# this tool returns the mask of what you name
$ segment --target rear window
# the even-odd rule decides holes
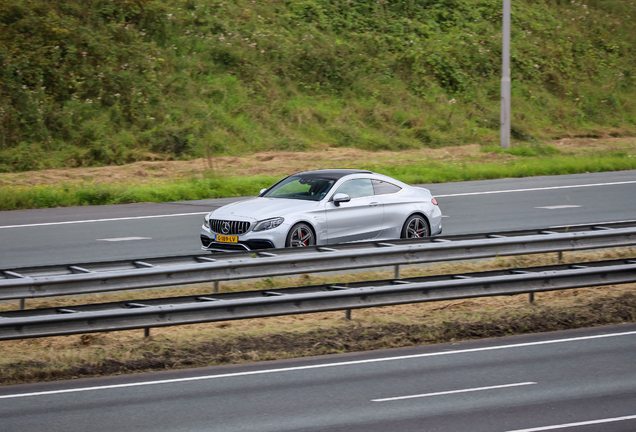
[[[376,180],[372,180],[373,187],[374,189],[375,195],[380,195],[393,194],[398,192],[402,189],[400,187],[388,182]]]

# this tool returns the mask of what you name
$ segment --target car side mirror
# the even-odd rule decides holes
[[[336,193],[333,198],[333,201],[336,207],[340,206],[340,203],[347,202],[349,202],[351,199],[349,195],[342,193]]]
[[[263,189],[261,189],[259,193],[259,196],[264,195],[262,194],[268,190],[269,189],[265,188]]]

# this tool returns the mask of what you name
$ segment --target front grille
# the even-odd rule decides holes
[[[230,235],[236,235],[245,233],[249,230],[250,226],[250,222],[238,221],[228,221],[224,220],[210,219],[210,227],[212,231],[219,234]]]

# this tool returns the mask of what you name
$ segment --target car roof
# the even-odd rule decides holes
[[[322,170],[318,170],[302,172],[291,175],[293,176],[312,177],[316,178],[320,178],[332,180],[337,180],[341,178],[349,175],[358,174],[373,174],[372,171],[356,169],[326,169]]]

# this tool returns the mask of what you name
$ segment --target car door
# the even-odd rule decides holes
[[[400,238],[402,227],[406,219],[414,209],[412,198],[402,193],[402,188],[394,184],[387,181],[377,180],[372,180],[373,185],[376,198],[382,203],[384,212],[382,231],[378,237],[380,239],[393,239]]]
[[[327,230],[328,243],[334,243],[369,240],[378,236],[382,229],[384,213],[382,202],[375,197],[371,179],[350,179],[338,187],[332,196],[339,193],[345,193],[352,199],[348,202],[344,202],[337,205],[333,202],[328,202],[326,208]]]

